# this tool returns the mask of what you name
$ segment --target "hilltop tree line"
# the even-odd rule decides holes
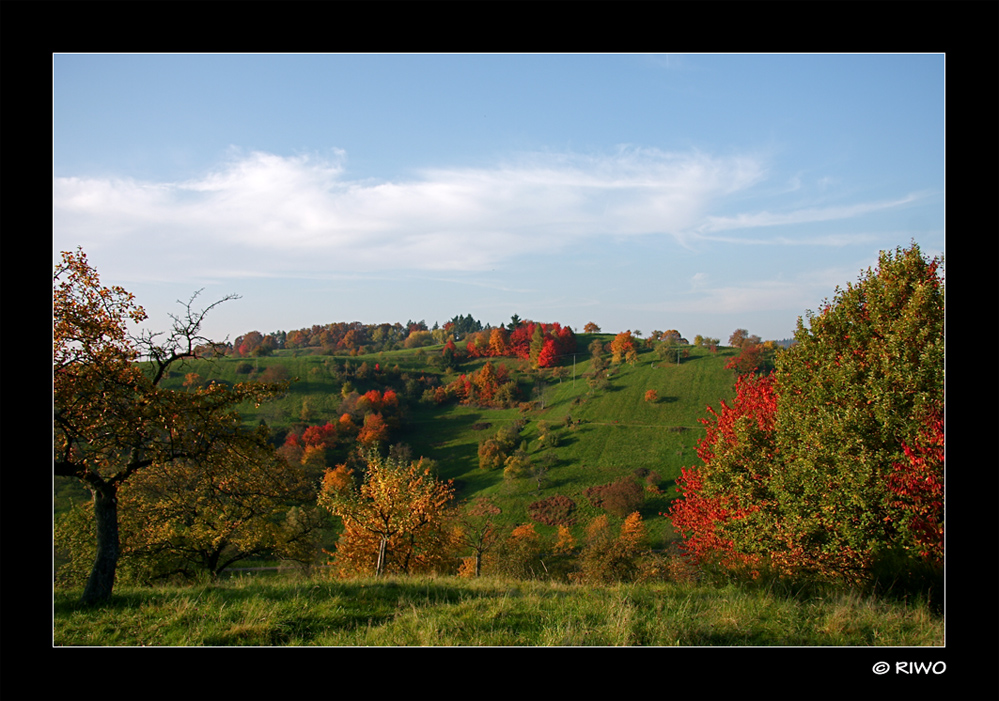
[[[481,322],[470,315],[456,315],[442,325],[435,322],[431,329],[424,320],[391,323],[367,324],[359,322],[336,322],[299,329],[288,332],[282,330],[266,333],[255,330],[241,335],[231,342],[213,344],[214,348],[232,357],[266,357],[278,350],[298,350],[331,354],[357,355],[443,344],[449,340],[465,344],[472,357],[478,357],[473,349],[484,344],[475,335],[485,331],[487,344],[490,332],[495,328]],[[521,322],[515,314],[508,325],[495,327],[513,335],[522,324],[531,324],[527,330],[527,342],[513,341],[522,357],[528,357],[519,347],[531,341],[534,322]]]

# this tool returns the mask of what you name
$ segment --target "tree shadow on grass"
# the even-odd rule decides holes
[[[565,433],[559,432],[558,437],[558,443],[555,447],[556,450],[564,447],[573,445],[579,441],[579,437],[570,433]]]
[[[527,493],[543,499],[545,492],[552,490],[556,490],[562,487],[566,487],[571,488],[577,486],[577,480],[565,478],[552,477],[550,473],[542,480],[541,491],[539,495],[533,479],[529,477],[525,478],[533,483]]]
[[[399,438],[410,445],[415,456],[423,456],[437,461],[440,467],[441,477],[453,477],[465,471],[461,467],[477,461],[477,445],[470,443],[448,444],[471,435],[487,437],[486,431],[472,431],[475,425],[483,423],[480,413],[438,416],[432,419],[406,425],[405,430],[400,433]]]

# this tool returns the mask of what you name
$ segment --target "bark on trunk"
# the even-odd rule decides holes
[[[105,485],[94,489],[94,512],[96,524],[97,550],[95,561],[85,587],[81,600],[84,604],[92,604],[106,601],[111,598],[120,546],[119,539],[116,488]]]
[[[380,541],[378,556],[376,567],[376,576],[380,577],[383,573],[385,568],[386,551],[388,538],[383,536]]]

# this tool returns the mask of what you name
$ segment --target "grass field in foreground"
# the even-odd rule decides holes
[[[239,577],[211,584],[149,588],[117,588],[111,604],[90,608],[78,605],[79,591],[56,591],[54,606],[54,645],[65,646],[637,646],[938,646],[944,644],[944,621],[923,605],[880,600],[842,591],[813,592],[808,596],[762,588],[756,589],[675,583],[597,587],[540,582],[425,577],[331,580],[319,576]]]

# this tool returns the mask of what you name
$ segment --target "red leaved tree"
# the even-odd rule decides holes
[[[358,441],[362,446],[369,447],[379,443],[383,443],[387,441],[389,436],[389,428],[380,412],[365,415],[363,425],[358,435]]]
[[[725,365],[725,369],[732,369],[739,375],[749,374],[757,371],[762,363],[763,357],[763,349],[761,345],[748,341],[744,341],[740,347],[741,351],[738,355],[734,357]]]
[[[943,526],[944,520],[944,423],[942,411],[938,410],[931,414],[923,431],[912,444],[902,443],[907,461],[893,463],[894,472],[888,476],[888,488],[895,497],[892,505],[902,510],[905,516],[900,519],[899,528],[909,533],[909,540],[918,548],[920,557],[942,563],[944,548]]]
[[[731,405],[722,400],[720,412],[708,407],[714,419],[701,419],[706,428],[706,436],[698,443],[697,452],[704,465],[696,468],[684,468],[677,484],[684,496],[671,507],[669,514],[674,526],[684,537],[684,551],[699,563],[715,562],[727,567],[740,567],[757,562],[768,546],[758,531],[760,524],[772,518],[768,508],[773,501],[767,488],[774,458],[773,435],[775,426],[777,399],[771,377],[740,376],[736,384],[736,396]]]
[[[538,367],[545,368],[551,367],[555,365],[558,357],[558,350],[556,342],[553,338],[549,338],[544,341],[542,349],[538,357],[537,363]]]

